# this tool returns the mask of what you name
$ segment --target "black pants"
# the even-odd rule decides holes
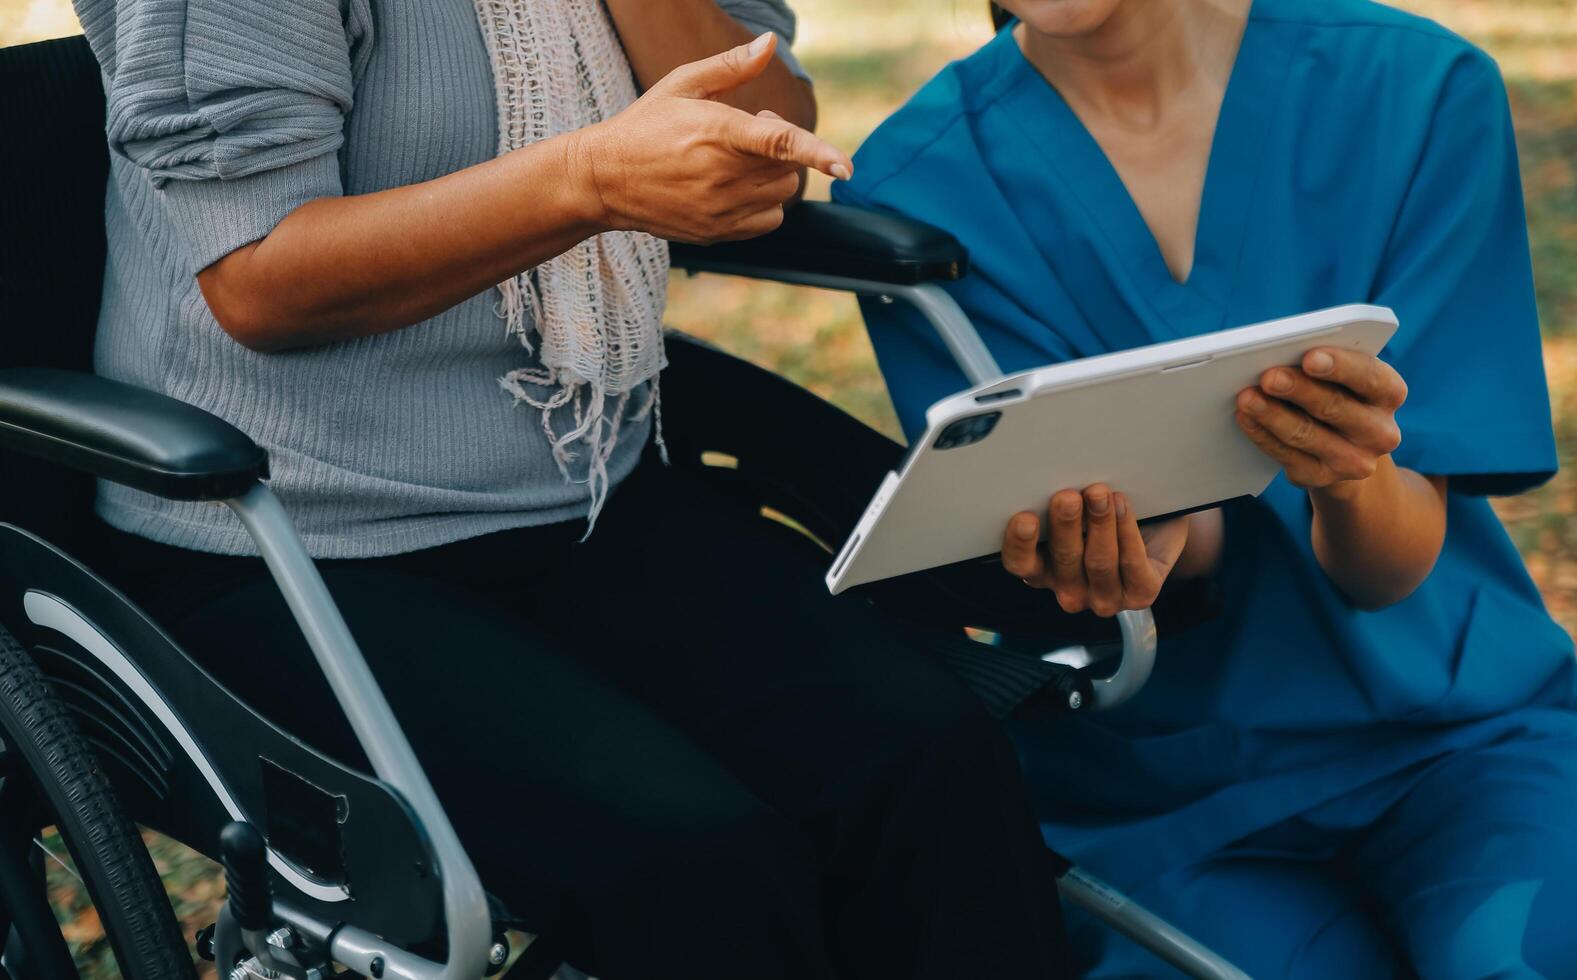
[[[615,492],[590,540],[581,545],[582,523],[506,532],[385,559],[320,562],[324,576],[488,887],[534,930],[567,939],[576,962],[612,980],[642,977],[1042,977],[1060,975],[1064,941],[1055,887],[1010,744],[996,723],[937,660],[935,637],[919,642],[859,599],[830,597],[821,582],[825,562],[795,535],[736,504],[695,476],[648,463]],[[348,762],[364,759],[260,560],[199,554],[116,533],[113,576],[222,681],[292,733]]]

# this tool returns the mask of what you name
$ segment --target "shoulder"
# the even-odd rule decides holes
[[[1309,127],[1371,132],[1393,143],[1417,129],[1421,133],[1443,113],[1459,113],[1464,123],[1473,116],[1500,127],[1509,117],[1505,87],[1495,60],[1481,48],[1432,20],[1368,0],[1255,0],[1250,30],[1262,33],[1266,43],[1286,45],[1288,84],[1286,108],[1303,119]]]
[[[894,178],[903,175],[918,179],[938,165],[944,165],[959,152],[958,142],[972,139],[970,119],[994,103],[1014,82],[1010,53],[1004,46],[1013,44],[1011,36],[1003,34],[967,58],[948,64],[870,134],[855,156],[855,179],[836,188],[840,200],[873,202],[880,190]]]
[[[1494,60],[1484,51],[1466,39],[1429,18],[1371,0],[1256,0],[1250,23],[1274,26],[1303,33],[1308,43],[1326,52],[1333,52],[1349,65],[1361,58],[1384,67],[1402,67],[1417,71],[1461,65],[1495,68]]]

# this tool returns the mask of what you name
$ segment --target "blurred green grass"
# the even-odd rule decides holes
[[[1398,5],[1432,17],[1487,48],[1503,65],[1516,116],[1549,378],[1564,473],[1545,488],[1497,504],[1554,613],[1569,630],[1577,625],[1577,480],[1570,471],[1577,454],[1577,0],[1403,0]],[[856,148],[874,126],[947,61],[968,54],[990,35],[983,0],[796,0],[802,28],[797,51],[817,79],[823,134],[846,148]],[[675,276],[669,322],[791,378],[888,433],[897,435],[896,423],[853,300],[843,295],[717,278]],[[213,865],[172,843],[149,835],[153,851],[189,935],[211,920],[223,890]],[[51,887],[70,938],[85,961],[85,978],[114,976],[91,910],[65,871],[52,864]],[[74,33],[77,29],[66,0],[0,0],[0,45]],[[825,199],[826,182],[814,179],[808,196]]]

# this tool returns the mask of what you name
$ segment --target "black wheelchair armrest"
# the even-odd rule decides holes
[[[222,500],[240,496],[268,472],[266,451],[228,423],[200,409],[155,392],[81,372],[42,368],[0,369],[0,447],[171,499],[182,500]]]
[[[773,279],[786,273],[899,285],[914,285],[931,281],[960,279],[968,270],[968,254],[964,246],[950,234],[925,223],[894,214],[823,202],[802,202],[788,209],[782,227],[756,239],[705,246],[672,244],[671,254],[673,266],[695,272],[708,271]]]

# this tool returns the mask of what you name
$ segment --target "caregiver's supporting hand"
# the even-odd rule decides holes
[[[1088,610],[1106,618],[1124,610],[1147,608],[1155,601],[1165,581],[1179,563],[1189,539],[1191,518],[1183,517],[1140,528],[1125,496],[1100,483],[1083,490],[1063,490],[1052,497],[1047,509],[1050,528],[1045,548],[1040,545],[1040,516],[1031,512],[1020,512],[1010,520],[1004,532],[1002,562],[1005,569],[1033,588],[1053,590],[1061,607],[1070,614]]]
[[[1312,545],[1323,570],[1350,600],[1362,608],[1378,608],[1404,599],[1426,578],[1439,555],[1446,531],[1446,478],[1424,475],[1396,465],[1391,456],[1403,438],[1394,416],[1408,394],[1406,384],[1397,372],[1378,358],[1349,350],[1323,348],[1308,352],[1298,368],[1273,368],[1260,377],[1260,384],[1238,394],[1236,419],[1240,428],[1261,450],[1281,464],[1290,482],[1309,491],[1313,512]]]
[[[383,333],[418,323],[603,231],[630,229],[686,241],[707,242],[762,234],[782,221],[781,204],[795,193],[802,165],[844,178],[853,170],[848,157],[817,137],[765,111],[754,115],[712,100],[759,75],[773,60],[777,38],[771,34],[703,61],[676,69],[621,114],[583,130],[539,142],[431,181],[361,195],[317,198],[294,209],[263,238],[237,249],[197,273],[198,284],[219,325],[239,343],[256,350],[277,350]]]

